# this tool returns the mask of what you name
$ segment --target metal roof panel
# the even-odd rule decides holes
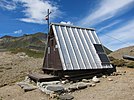
[[[100,59],[99,55],[98,55],[96,50],[94,46],[94,44],[101,44],[101,43],[95,32],[95,30],[86,28],[82,28],[74,26],[67,25],[61,24],[51,24],[52,27],[54,31],[54,35],[55,35],[58,47],[61,60],[63,66],[63,70],[71,70],[88,69],[100,69],[105,68],[109,68],[113,67],[109,64],[102,65],[102,61]]]

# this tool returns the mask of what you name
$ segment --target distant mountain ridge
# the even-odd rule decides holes
[[[0,48],[5,49],[20,48],[37,49],[44,50],[46,42],[47,36],[47,34],[40,32],[33,34],[27,34],[29,35],[25,34],[23,36],[17,37],[9,36],[7,35],[0,38]]]

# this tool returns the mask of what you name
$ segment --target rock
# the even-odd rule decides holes
[[[70,80],[70,84],[73,84],[75,82],[71,81]]]
[[[40,82],[42,83],[38,82],[37,83],[38,88],[39,87],[43,87],[44,88],[48,85],[55,85],[60,83],[60,81],[52,81],[50,82]]]
[[[22,52],[18,52],[20,53],[15,54],[21,58],[29,57],[25,54],[27,53]]]
[[[107,76],[105,75],[103,75],[102,78],[107,78]]]
[[[44,93],[51,95],[49,94],[54,94],[54,91],[52,91],[42,87],[38,88],[43,92],[46,92]]]
[[[113,81],[113,79],[112,78],[108,78],[108,81]]]
[[[69,86],[68,90],[71,92],[76,90],[83,89],[87,87],[87,84],[83,82],[77,82],[79,83],[75,83]]]
[[[59,100],[72,100],[74,97],[68,94],[63,94],[65,95],[61,95],[59,96]]]
[[[82,79],[82,82],[86,82],[86,83],[90,82],[90,80],[84,79]]]
[[[87,86],[90,87],[92,86],[92,83],[86,83]]]
[[[63,84],[69,83],[69,80],[65,80],[65,81],[60,82]]]
[[[24,87],[23,88],[25,92],[31,91],[36,89],[36,87],[26,86]]]
[[[64,92],[64,87],[59,85],[48,85],[44,88],[47,90],[55,92],[53,93],[58,93],[59,94],[63,92]]]
[[[94,76],[92,79],[93,82],[98,83],[101,81],[96,77],[98,76]]]
[[[91,86],[93,87],[96,86],[95,82],[94,84],[93,82]]]
[[[18,85],[22,88],[28,86],[28,83],[24,82],[18,82],[17,85]]]
[[[31,79],[27,76],[26,75],[24,82],[30,83],[31,81]]]
[[[77,90],[77,85],[75,84],[71,84],[73,85],[70,85],[68,89],[70,93],[71,92]]]
[[[120,72],[113,72],[112,76],[113,74],[113,76],[122,75]]]
[[[24,89],[25,92],[30,91],[37,89],[37,87],[32,85],[33,84],[29,84],[25,82],[20,82],[16,84],[18,85],[23,89]]]
[[[77,89],[82,89],[87,88],[87,84],[85,83],[78,83],[77,85]]]

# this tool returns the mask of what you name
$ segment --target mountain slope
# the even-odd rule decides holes
[[[25,48],[32,49],[30,48],[35,49],[37,49],[44,50],[46,42],[47,35],[43,33],[39,32],[34,34],[28,35],[26,35],[26,34],[20,37],[5,36],[1,38],[0,45],[1,47],[0,48],[8,49],[19,48]]]
[[[124,55],[127,55],[134,56],[134,46],[130,46],[128,47],[122,48],[111,53],[108,55],[114,57],[116,59],[122,59],[123,54]]]

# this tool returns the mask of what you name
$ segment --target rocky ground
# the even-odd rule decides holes
[[[32,72],[36,72],[40,71],[41,68],[43,63],[43,59],[39,58],[35,59],[36,58],[29,57],[23,53],[13,54],[9,52],[0,52],[0,87],[7,85],[11,85],[11,84],[24,79],[24,78],[27,74]]]
[[[16,86],[16,82],[18,82],[25,79],[23,78],[30,72],[39,72],[42,66],[42,63],[43,59],[39,58],[37,59],[26,56],[24,53],[14,54],[9,53],[11,52],[0,52],[0,86],[1,84],[0,91],[0,100],[51,100],[49,96],[42,92],[38,89],[36,89],[32,91],[26,92],[17,85]],[[99,83],[95,83],[96,85],[94,86],[88,87],[84,89],[73,91],[75,92],[70,92],[71,95],[74,96],[74,100],[133,100],[134,96],[134,69],[130,68],[123,67],[119,67],[118,66],[117,71],[121,73],[121,75],[109,76],[106,78],[101,77],[99,78],[100,82]]]

